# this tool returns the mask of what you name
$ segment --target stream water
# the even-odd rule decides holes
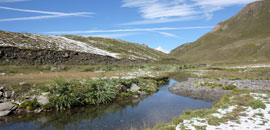
[[[133,128],[141,129],[147,127],[151,127],[160,122],[166,122],[178,116],[182,113],[187,110],[193,110],[198,109],[211,108],[212,104],[210,103],[181,96],[173,94],[168,91],[168,88],[172,86],[175,80],[170,80],[169,84],[160,87],[158,92],[150,96],[142,98],[125,100],[123,101],[118,101],[112,104],[105,105],[94,107],[93,106],[76,108],[74,109],[61,112],[46,112],[39,114],[32,114],[11,116],[5,119],[0,120],[0,130],[24,130],[47,129],[63,129],[104,130],[123,130]]]

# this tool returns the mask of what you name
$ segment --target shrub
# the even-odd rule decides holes
[[[86,104],[95,104],[93,105],[105,104],[111,101],[115,98],[116,92],[113,81],[111,80],[100,79],[98,80],[87,80],[84,82],[77,80],[68,81],[62,80],[57,80],[55,84],[52,88],[50,98],[50,104],[45,107],[52,107],[58,109],[72,108],[70,107],[75,106]]]

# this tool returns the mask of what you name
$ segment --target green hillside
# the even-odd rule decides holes
[[[206,34],[194,42],[181,45],[172,51],[170,55],[175,56],[176,58],[186,62],[195,63],[209,63],[248,62],[260,61],[265,62],[270,60],[270,0],[266,0],[262,1],[259,1],[249,4],[245,7],[237,14],[231,18],[224,22],[219,23],[212,31]]]

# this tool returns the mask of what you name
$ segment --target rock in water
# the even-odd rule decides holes
[[[6,116],[7,115],[16,109],[16,105],[9,102],[4,102],[6,103],[0,103],[0,118],[2,116]]]
[[[131,88],[130,88],[132,92],[137,92],[141,89],[140,88],[137,84],[132,83],[131,86]]]

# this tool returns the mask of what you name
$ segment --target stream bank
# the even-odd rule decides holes
[[[1,100],[0,107],[0,116],[6,116],[12,114],[25,113],[32,112],[39,113],[43,111],[62,110],[89,105],[94,106],[103,104],[107,104],[116,101],[123,100],[129,98],[137,98],[149,95],[158,91],[158,86],[160,86],[168,83],[169,79],[167,76],[160,76],[158,77],[140,77],[133,79],[109,79],[103,78],[95,79],[91,79],[71,80],[69,81],[61,79],[57,79],[55,83],[45,86],[38,86],[27,91],[24,90],[31,84],[22,84],[21,88],[22,87],[26,87],[21,92],[20,89],[12,91],[13,92],[5,91],[3,87],[0,90],[2,94],[0,96]]]

